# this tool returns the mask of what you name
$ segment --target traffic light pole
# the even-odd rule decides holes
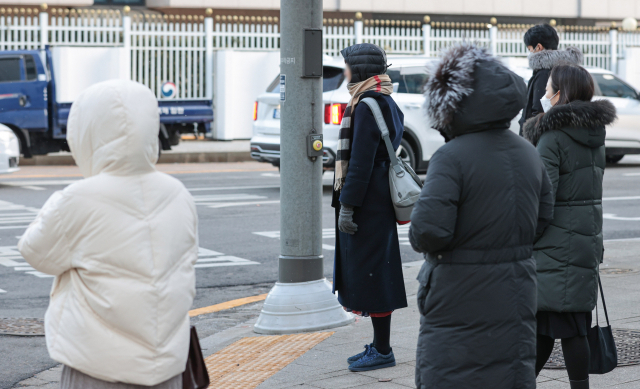
[[[322,142],[323,115],[322,76],[322,0],[281,0],[280,59],[280,89],[281,111],[280,126],[281,212],[280,231],[281,250],[278,281],[267,297],[254,331],[258,333],[277,334],[319,330],[345,325],[353,321],[352,315],[344,311],[331,291],[331,285],[324,277],[322,247]]]

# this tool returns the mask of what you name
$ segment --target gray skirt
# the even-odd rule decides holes
[[[79,371],[65,365],[62,372],[60,389],[182,389],[182,374],[179,374],[168,380],[153,386],[148,386],[124,383],[119,383],[109,382],[94,378]]]

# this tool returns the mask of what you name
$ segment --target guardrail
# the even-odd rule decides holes
[[[278,17],[213,15],[210,9],[203,15],[169,15],[132,13],[127,6],[122,13],[118,10],[51,8],[44,5],[40,8],[0,8],[0,50],[42,49],[48,45],[57,46],[120,47],[126,48],[132,79],[146,84],[162,99],[161,87],[164,80],[178,80],[177,98],[211,98],[212,92],[213,52],[220,49],[259,50],[278,50],[280,46]],[[530,25],[495,24],[472,23],[432,22],[427,15],[421,20],[363,20],[358,12],[355,19],[323,19],[324,54],[337,57],[343,48],[357,43],[368,42],[381,46],[390,54],[418,55],[434,57],[443,49],[457,42],[468,41],[487,47],[496,55],[510,57],[523,57],[528,54],[522,38]],[[618,60],[624,58],[627,47],[640,45],[640,31],[620,31],[614,27],[557,26],[562,47],[573,45],[583,50],[586,64],[616,71]]]

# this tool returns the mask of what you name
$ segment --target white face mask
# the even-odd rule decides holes
[[[551,97],[553,98],[550,99],[546,97],[546,95],[541,99],[540,99],[543,110],[545,113],[549,111],[553,106],[552,102],[551,104],[551,100],[552,99],[558,94],[559,90],[558,92]]]

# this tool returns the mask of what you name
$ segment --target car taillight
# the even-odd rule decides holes
[[[325,104],[324,109],[324,123],[326,124],[330,124],[331,122],[331,104]]]
[[[346,108],[347,104],[333,103],[335,104],[326,104],[325,107],[324,120],[325,124],[340,124],[342,120],[343,115]]]
[[[253,113],[253,120],[256,121],[258,116],[258,101],[254,102]]]

